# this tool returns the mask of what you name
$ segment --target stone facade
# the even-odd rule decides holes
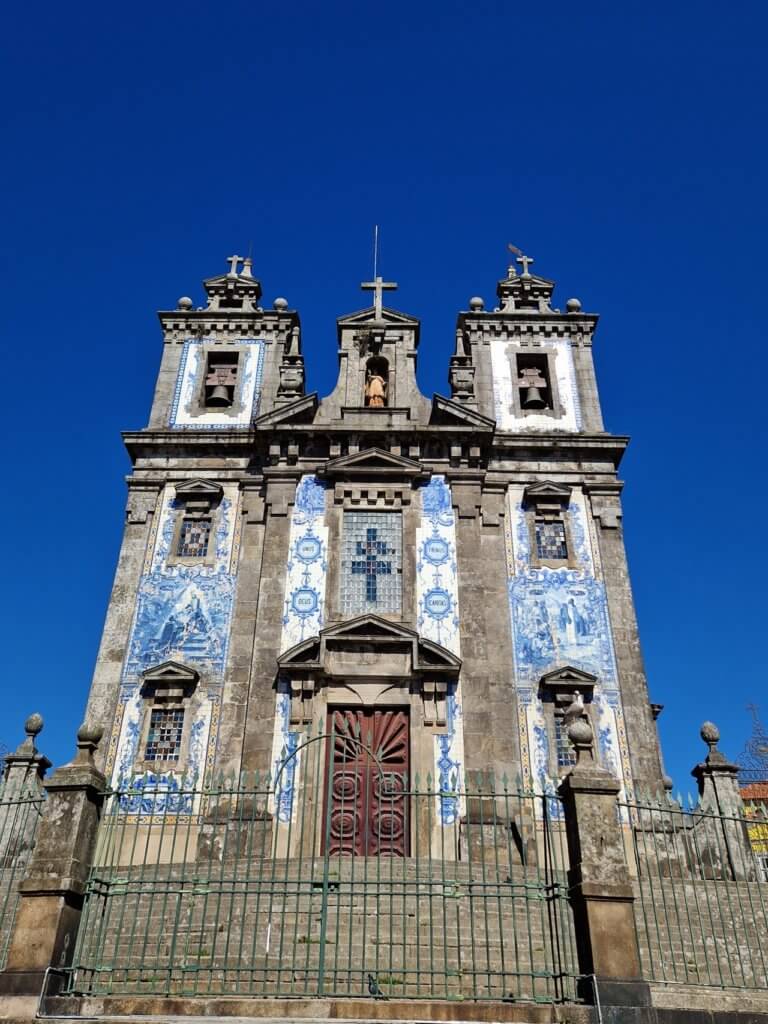
[[[643,668],[623,543],[618,466],[628,440],[603,429],[591,352],[597,318],[570,299],[565,313],[551,306],[553,282],[531,274],[527,258],[498,284],[499,306],[488,311],[478,298],[458,317],[454,352],[449,361],[450,397],[421,395],[416,381],[419,320],[382,305],[383,281],[372,282],[374,305],[338,319],[339,382],[326,399],[306,390],[299,316],[280,298],[266,311],[249,261],[230,260],[231,272],[205,281],[207,305],[196,309],[188,298],[160,316],[164,349],[148,427],[124,435],[132,463],[124,538],[86,718],[106,733],[98,763],[111,781],[140,791],[159,782],[168,794],[203,784],[213,771],[274,770],[303,727],[337,708],[405,709],[409,721],[410,769],[442,779],[479,769],[521,778],[528,788],[553,792],[569,764],[562,737],[562,710],[581,692],[598,739],[598,757],[630,795],[635,786],[660,787],[663,772]]]

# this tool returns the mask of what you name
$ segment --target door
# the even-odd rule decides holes
[[[324,850],[328,854],[365,856],[378,855],[405,857],[409,853],[408,788],[409,748],[409,719],[407,709],[355,709],[331,709],[328,716],[328,758],[326,767]]]

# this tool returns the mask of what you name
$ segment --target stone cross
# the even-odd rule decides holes
[[[533,258],[530,258],[522,253],[516,258],[516,262],[522,265],[523,269],[523,276],[530,276],[529,267],[530,263],[534,262]]]
[[[234,255],[227,258],[227,262],[230,264],[230,269],[227,276],[238,276],[238,265],[243,258],[238,255]]]
[[[395,282],[384,282],[381,276],[376,276],[373,282],[361,282],[361,290],[374,290],[374,300],[375,320],[382,320],[382,292],[385,290],[396,290],[398,286]]]

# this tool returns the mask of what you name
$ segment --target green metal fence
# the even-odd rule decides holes
[[[630,869],[636,877],[635,917],[644,976],[652,982],[708,986],[768,989],[768,885],[765,874],[764,852],[768,847],[768,816],[763,808],[752,810],[750,815],[729,815],[699,808],[689,798],[687,807],[664,796],[621,805],[628,824]]]
[[[18,885],[25,875],[45,801],[45,794],[41,789],[36,774],[27,776],[20,771],[0,780],[0,970],[4,969],[14,921],[19,903]]]
[[[482,774],[448,784],[390,772],[373,758],[373,786],[354,786],[360,758],[329,762],[334,736],[314,736],[288,755],[275,779],[247,773],[235,779],[220,778],[202,789],[178,790],[161,782],[109,792],[68,986],[70,993],[123,994],[386,997],[558,1001],[575,999],[576,958],[565,876],[566,847],[559,799],[534,794]],[[368,846],[357,846],[358,830],[370,826]],[[377,806],[372,812],[359,797],[362,789]]]

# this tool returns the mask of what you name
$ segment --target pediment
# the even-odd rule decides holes
[[[433,397],[430,424],[436,424],[459,425],[490,433],[495,430],[495,421],[480,414],[475,410],[457,402],[436,394]]]
[[[525,501],[540,500],[558,501],[562,503],[569,501],[572,491],[571,487],[563,485],[550,481],[543,481],[534,484],[530,484],[525,487],[524,494]]]
[[[428,676],[443,678],[457,678],[461,667],[461,659],[437,643],[420,637],[418,633],[398,623],[394,623],[374,615],[363,615],[323,630],[316,636],[301,642],[279,656],[278,665],[281,672],[290,675],[296,673],[332,677],[368,676],[378,678],[400,678]]]
[[[597,676],[573,666],[565,665],[541,675],[540,683],[549,687],[559,687],[565,689],[576,689],[580,687],[593,687],[597,681]]]
[[[317,475],[325,479],[363,477],[368,479],[373,478],[426,479],[429,475],[417,461],[374,447],[354,454],[344,456],[331,460],[318,470]]]
[[[142,692],[154,694],[159,691],[164,693],[175,692],[186,697],[193,691],[200,678],[198,671],[180,662],[169,660],[147,670],[142,675]]]
[[[177,499],[186,502],[204,500],[212,504],[219,503],[224,490],[220,484],[201,479],[194,480],[181,482],[175,485],[175,495]]]
[[[318,400],[317,391],[258,416],[254,421],[254,428],[258,430],[271,429],[286,424],[299,422],[303,423],[312,422],[318,406]]]
[[[370,307],[337,318],[337,325],[342,326],[366,325],[376,322],[374,306]],[[419,320],[405,313],[386,307],[382,307],[382,321],[388,325],[402,325],[419,326]]]

